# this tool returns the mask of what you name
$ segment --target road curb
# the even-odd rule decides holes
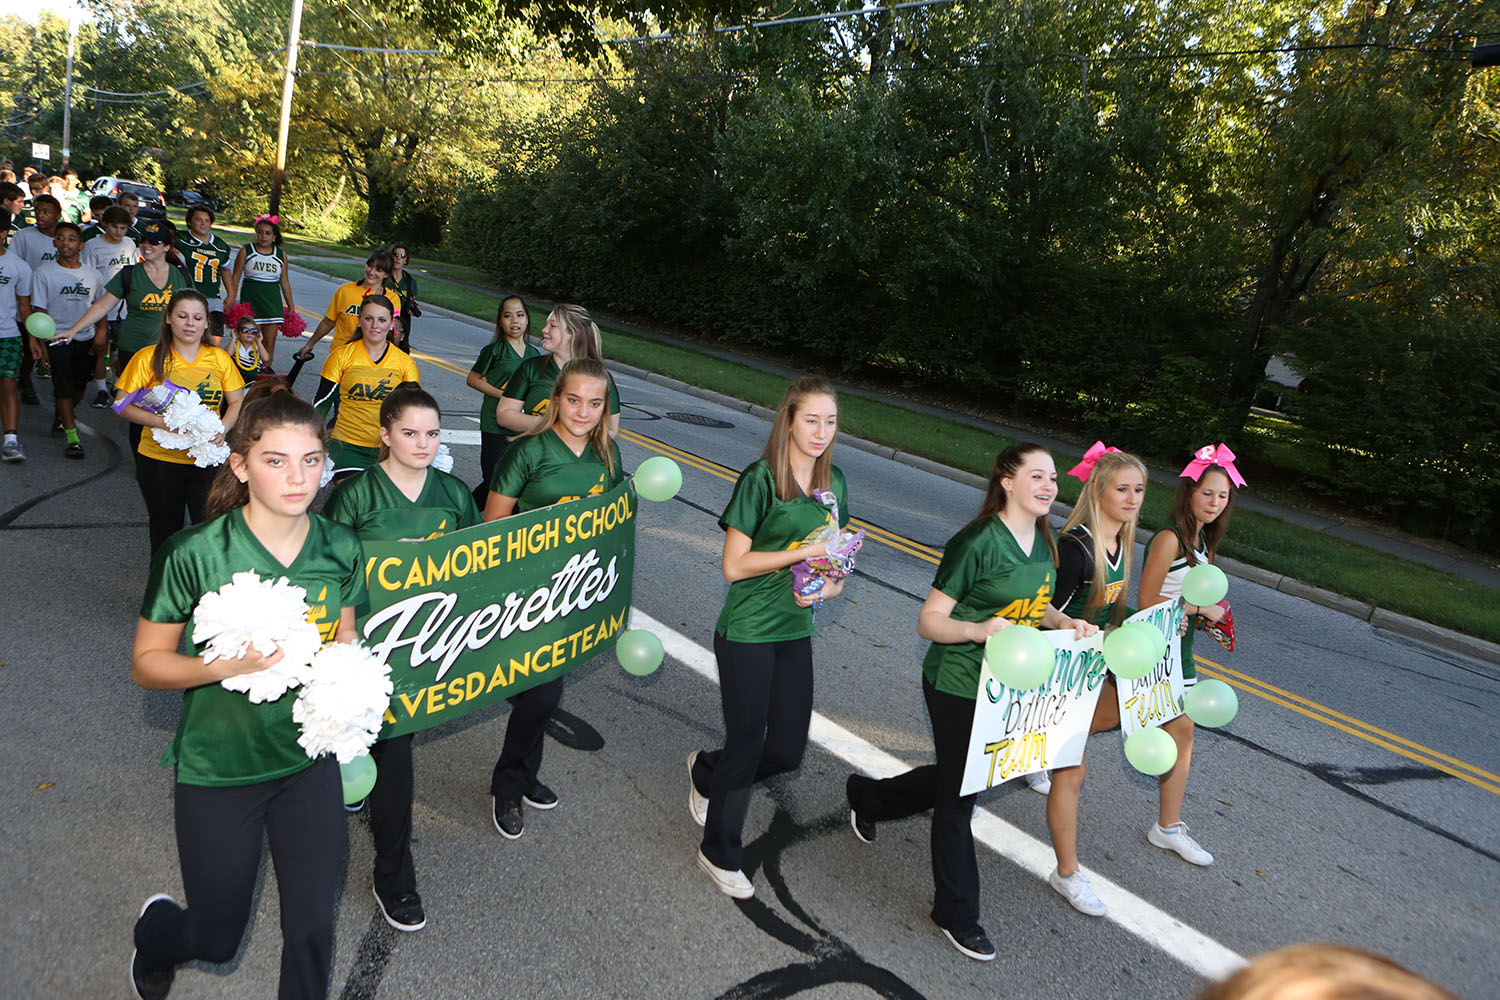
[[[1359,600],[1223,556],[1215,563],[1228,574],[1366,622],[1376,628],[1435,645],[1473,658],[1492,666],[1500,667],[1500,645],[1368,604]],[[839,444],[873,454],[981,490],[986,487],[986,478],[844,433],[839,436]],[[735,410],[767,418],[775,415],[767,408],[659,374],[610,360],[609,366],[646,381]],[[1065,517],[1071,509],[1062,503],[1054,503],[1053,515]]]

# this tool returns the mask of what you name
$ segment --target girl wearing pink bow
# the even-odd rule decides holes
[[[1179,486],[1170,511],[1171,526],[1156,533],[1149,542],[1137,595],[1143,609],[1168,599],[1180,598],[1183,579],[1194,565],[1212,561],[1228,527],[1235,488],[1246,485],[1234,464],[1234,453],[1224,444],[1200,448],[1180,475]],[[1189,835],[1188,827],[1181,820],[1181,810],[1190,768],[1194,725],[1185,713],[1162,726],[1173,738],[1178,748],[1177,764],[1160,779],[1159,821],[1146,832],[1150,844],[1174,852],[1193,865],[1212,865],[1214,858]],[[1197,618],[1216,624],[1226,612],[1221,605],[1202,607],[1188,604],[1181,646],[1184,682],[1189,687],[1197,682],[1192,643]]]

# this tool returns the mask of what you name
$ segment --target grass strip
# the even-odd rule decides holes
[[[1500,642],[1500,603],[1491,587],[1242,508],[1234,512],[1230,534],[1221,547],[1223,555],[1401,614],[1438,624],[1493,642]],[[840,401],[840,427],[847,433],[986,477],[997,452],[1013,441],[978,428],[847,393]],[[774,409],[779,402],[787,381],[779,376],[677,345],[663,344],[604,325],[608,358]],[[451,285],[436,276],[422,287],[422,301],[490,323],[495,315],[500,296]],[[363,277],[363,264],[355,260],[305,256],[293,262],[349,281]],[[1164,527],[1171,494],[1159,486],[1150,486],[1140,517],[1143,528]],[[1064,475],[1059,480],[1061,499],[1070,504],[1077,499],[1080,483]],[[1059,453],[1054,456],[1060,470],[1073,466],[1081,453]],[[532,309],[532,330],[540,329],[546,313]]]

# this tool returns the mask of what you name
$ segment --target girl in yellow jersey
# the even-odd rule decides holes
[[[330,438],[329,453],[336,479],[370,467],[378,461],[380,446],[380,406],[387,395],[403,382],[419,383],[419,373],[413,360],[390,341],[395,312],[384,294],[371,294],[361,302],[358,328],[353,341],[329,354],[322,370],[322,379],[314,403],[325,416],[336,398],[339,412]]]
[[[191,289],[175,292],[168,304],[156,346],[134,353],[117,382],[117,398],[123,401],[136,391],[168,381],[196,392],[206,406],[219,411],[226,430],[234,427],[241,405],[245,382],[230,356],[213,345],[206,297]],[[202,522],[216,468],[200,468],[185,451],[163,448],[150,433],[142,433],[137,441],[137,479],[149,516],[151,548],[153,553],[184,524],[184,510],[193,525]],[[119,411],[124,418],[145,428],[166,427],[162,416],[131,403]]]

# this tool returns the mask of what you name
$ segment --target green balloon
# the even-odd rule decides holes
[[[1125,755],[1132,766],[1143,773],[1154,776],[1166,773],[1175,766],[1178,754],[1176,743],[1168,733],[1156,726],[1136,731],[1124,741]]]
[[[1015,691],[1027,691],[1038,687],[1047,681],[1055,667],[1056,653],[1052,644],[1040,630],[1028,625],[1011,625],[990,636],[985,645],[984,657],[996,679]]]
[[[670,500],[679,492],[683,480],[681,468],[676,462],[665,456],[653,456],[640,464],[634,475],[636,489],[639,495],[646,499],[659,502]]]
[[[1147,676],[1165,654],[1166,639],[1159,629],[1147,622],[1133,622],[1122,625],[1108,633],[1103,642],[1103,651],[1105,664],[1109,670],[1122,679],[1137,679]]]
[[[1184,698],[1185,711],[1195,724],[1207,727],[1219,727],[1227,724],[1235,718],[1238,706],[1236,693],[1230,685],[1216,678],[1201,681],[1186,691]]]
[[[1189,570],[1184,578],[1182,586],[1182,596],[1186,602],[1198,606],[1207,606],[1216,604],[1225,598],[1228,588],[1227,577],[1222,570],[1212,564],[1201,563]]]
[[[376,783],[377,771],[376,765],[369,753],[362,753],[347,763],[340,764],[343,793],[343,800],[346,805],[356,805],[368,796]]]
[[[627,672],[637,676],[645,676],[656,670],[663,663],[664,653],[662,643],[654,633],[644,629],[631,629],[621,634],[616,647],[616,655],[621,665]]]
[[[26,319],[25,326],[28,333],[39,340],[52,340],[56,333],[56,327],[53,318],[45,312],[33,312]]]

